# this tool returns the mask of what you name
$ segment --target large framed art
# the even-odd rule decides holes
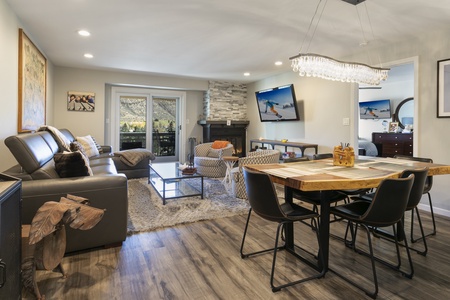
[[[446,60],[441,60],[437,62],[437,67],[438,71],[437,76],[438,81],[437,88],[437,118],[450,118],[450,59],[444,59]]]
[[[27,36],[22,29],[19,29],[19,76],[18,80],[19,84],[18,93],[19,98],[18,103],[18,133],[36,131],[40,126],[45,124],[46,98],[46,86],[47,68],[46,59],[43,55]]]

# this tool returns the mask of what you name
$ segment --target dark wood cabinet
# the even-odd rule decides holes
[[[392,157],[396,155],[404,155],[413,156],[413,133],[383,133],[373,132],[372,135],[372,141],[376,146],[378,150],[378,156],[385,157]]]
[[[21,180],[0,173],[0,299],[21,299]]]

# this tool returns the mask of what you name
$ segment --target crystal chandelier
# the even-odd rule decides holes
[[[291,58],[293,71],[298,72],[300,76],[317,77],[329,80],[346,82],[363,83],[371,85],[379,85],[381,81],[386,80],[388,76],[389,69],[372,67],[361,63],[347,62],[340,61],[329,57],[316,54],[309,53],[307,54],[299,54]]]
[[[298,72],[300,76],[317,77],[329,80],[347,82],[362,83],[372,85],[379,85],[381,81],[387,80],[389,69],[374,67],[360,63],[340,61],[327,56],[309,53],[302,53],[303,45],[299,54],[289,58],[292,61],[291,66],[294,72]],[[322,0],[320,0],[310,24],[303,44],[310,33],[312,29],[312,25],[315,19]],[[325,0],[323,7],[310,39],[309,44],[311,43],[327,1]],[[356,5],[366,0],[341,0]],[[361,29],[363,28],[360,19]]]

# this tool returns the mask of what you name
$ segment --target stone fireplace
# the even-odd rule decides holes
[[[246,85],[237,83],[210,81],[208,91],[205,92],[203,106],[203,115],[199,116],[198,124],[203,127],[203,142],[210,142],[216,140],[227,140],[234,145],[234,155],[241,157],[245,156],[247,140],[246,136],[247,128],[249,122],[247,119],[247,89]]]

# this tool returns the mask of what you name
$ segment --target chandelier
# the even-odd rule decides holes
[[[379,85],[381,81],[387,80],[389,69],[385,68],[372,67],[366,64],[351,62],[340,61],[327,56],[310,53],[301,53],[303,46],[298,55],[288,58],[292,61],[291,66],[294,72],[298,72],[300,76],[317,77],[329,80],[345,82],[362,83],[372,85]],[[306,38],[310,33],[313,23],[316,18],[317,13],[322,0],[320,0],[317,6],[316,10],[309,26],[307,34],[303,43],[305,42]],[[341,0],[355,5],[366,0]],[[316,24],[309,42],[310,45],[319,22],[320,22],[321,14]],[[321,12],[322,14],[326,4],[326,0]]]

